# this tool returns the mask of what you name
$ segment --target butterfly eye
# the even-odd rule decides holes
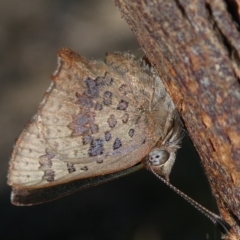
[[[168,151],[159,149],[154,149],[156,150],[151,151],[149,155],[149,161],[151,164],[156,166],[157,165],[161,165],[165,163],[169,158],[170,154]]]

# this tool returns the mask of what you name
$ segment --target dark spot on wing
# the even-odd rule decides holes
[[[86,171],[89,169],[87,168],[89,167],[85,166],[81,168],[81,170]]]
[[[88,153],[90,157],[100,155],[102,155],[104,151],[104,147],[103,140],[101,139],[93,139],[91,143],[90,147],[88,151]]]
[[[69,162],[67,164],[67,168],[69,173],[75,172],[76,170],[73,163]]]
[[[105,91],[103,95],[103,104],[107,106],[111,105],[112,103],[112,96],[113,96],[112,92],[108,91]]]
[[[55,173],[52,169],[49,169],[44,171],[44,175],[43,175],[42,179],[47,181],[50,182],[54,181]]]
[[[87,88],[84,93],[88,96],[94,98],[98,97],[99,93],[99,86],[96,81],[90,78],[87,78],[85,81]]]
[[[38,161],[40,165],[41,166],[37,169],[42,170],[47,170],[51,168],[52,166],[52,160],[55,156],[55,154],[51,153],[46,149],[46,151],[45,149],[46,154],[42,155],[39,157],[39,161]]]
[[[129,129],[128,135],[131,137],[133,137],[134,133],[134,129]]]
[[[127,113],[125,113],[122,118],[122,122],[125,123],[127,123],[129,118],[129,114]]]
[[[124,100],[121,100],[118,105],[117,109],[120,110],[126,110],[128,106],[128,102]]]
[[[111,139],[111,132],[107,131],[106,133],[105,131],[105,140],[108,141]]]
[[[88,123],[89,121],[89,117],[88,116],[83,114],[80,114],[76,116],[76,121],[75,121],[77,125],[84,125]]]
[[[113,149],[115,150],[121,147],[122,145],[122,143],[120,139],[118,138],[116,138],[113,144]]]
[[[117,121],[114,114],[111,114],[107,121],[109,125],[109,127],[114,128],[116,126],[117,122]]]

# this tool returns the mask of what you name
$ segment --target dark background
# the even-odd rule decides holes
[[[1,0],[0,5],[0,120],[1,134],[0,143],[0,239],[46,239],[117,240],[125,239],[142,240],[149,239],[153,240],[180,239],[189,240],[220,239],[218,229],[206,218],[191,206],[179,197],[148,172],[144,170],[106,184],[85,190],[53,202],[31,207],[17,207],[10,204],[10,187],[6,185],[6,179],[8,164],[15,139],[21,132],[25,125],[35,112],[44,92],[50,84],[50,76],[56,68],[56,51],[62,47],[68,47],[86,57],[91,58],[103,58],[106,51],[126,51],[139,52],[139,45],[112,1],[103,0],[99,1],[27,0]],[[190,140],[186,137],[180,150],[170,179],[173,184],[204,205],[216,212],[215,202],[210,191],[197,154]]]

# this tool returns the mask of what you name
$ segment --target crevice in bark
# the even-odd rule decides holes
[[[214,147],[214,144],[210,138],[208,140],[212,148],[212,151],[215,152],[218,150]]]
[[[238,10],[238,3],[237,5],[236,1],[232,0],[226,0],[223,2],[225,2],[227,9],[228,13],[231,15],[233,20],[236,24],[238,31],[240,31],[240,20]]]
[[[210,21],[208,22],[212,23],[212,28],[215,32],[220,44],[224,47],[225,47],[226,51],[228,52],[228,56],[231,57],[234,48],[233,47],[228,40],[223,34],[218,26],[217,22],[215,20],[212,12],[211,5],[207,3],[206,4],[206,9],[208,13]]]
[[[212,13],[212,9],[210,4],[206,3],[206,9],[208,13],[209,17],[209,22],[213,24],[212,25],[213,29],[216,34],[217,38],[219,41],[219,42],[225,49],[228,53],[229,58],[231,59],[233,63],[235,63],[240,69],[240,57],[237,50],[231,43],[228,38],[222,32],[214,18],[213,14]],[[236,76],[238,83],[240,83],[240,79],[236,74]],[[233,5],[231,5],[231,8],[233,8]]]
[[[176,0],[176,4],[178,8],[182,14],[183,17],[187,19],[187,15],[184,8],[179,1],[180,0]]]

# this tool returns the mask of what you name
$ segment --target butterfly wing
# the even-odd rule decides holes
[[[37,113],[23,131],[16,143],[12,156],[8,177],[8,184],[14,187],[13,198],[17,191],[23,193],[25,189],[40,189],[67,183],[72,181],[109,174],[130,168],[141,161],[153,148],[160,137],[156,130],[156,122],[149,116],[149,108],[153,91],[154,77],[141,67],[141,63],[135,59],[132,55],[116,53],[107,55],[106,63],[87,60],[68,49],[63,49],[58,52],[59,65],[57,71],[52,75],[53,82],[45,94],[44,98],[40,105]]]

